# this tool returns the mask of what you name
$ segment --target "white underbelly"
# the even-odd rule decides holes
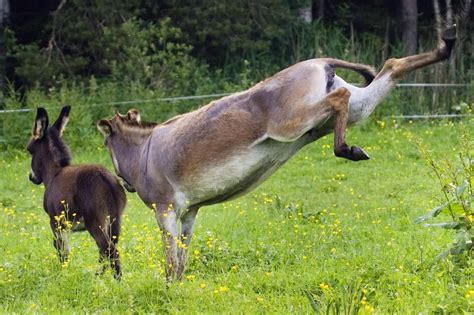
[[[248,148],[223,160],[219,161],[214,164],[210,164],[199,172],[188,178],[186,182],[181,185],[181,190],[186,197],[188,204],[197,204],[209,202],[210,204],[238,197],[254,189],[273,173],[302,147],[297,142],[284,143],[268,139],[266,141]]]

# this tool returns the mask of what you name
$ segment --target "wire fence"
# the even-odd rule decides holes
[[[186,100],[193,100],[206,99],[227,96],[237,92],[229,92],[227,93],[219,93],[200,95],[183,96],[148,99],[144,99],[121,101],[98,103],[94,103],[83,106],[86,107],[96,107],[116,105],[135,104],[150,103],[154,102],[158,103],[163,102],[174,102]],[[474,87],[474,84],[452,83],[401,83],[396,85],[399,87],[406,87],[429,88],[449,87],[453,88],[470,87]],[[472,116],[470,115],[442,114],[440,115],[413,115],[403,116],[405,115],[395,116],[395,118],[408,118],[412,119],[427,118],[443,118],[467,116]],[[24,113],[31,112],[33,108],[25,108],[21,109],[8,109],[0,110],[0,114],[19,113]],[[61,107],[49,107],[46,109],[57,109]]]
[[[472,101],[471,92],[474,88],[474,84],[454,83],[401,83],[396,86],[401,87],[402,96],[395,93],[385,101],[388,108],[398,108],[398,113],[382,112],[374,115],[380,118],[385,119],[410,120],[446,119],[453,119],[474,117],[467,109],[449,111],[455,106],[459,107],[459,100],[464,100],[468,110]],[[172,97],[146,98],[128,100],[82,103],[75,108],[96,108],[100,111],[109,111],[107,107],[139,104],[144,105],[153,110],[147,114],[153,116],[156,121],[168,118],[180,113],[184,113],[199,105],[198,100],[211,100],[230,95],[235,93],[216,93],[200,95],[192,95]],[[29,120],[26,114],[36,111],[34,107],[28,108],[8,108],[0,110],[0,148],[17,147],[24,145],[24,139],[28,138],[29,130],[24,128]],[[92,113],[83,111],[84,115],[79,118],[75,125],[75,132],[77,141],[81,141],[81,136],[87,136],[91,125],[98,113]],[[426,115],[420,113],[426,106],[420,107],[418,103],[427,103],[433,100],[438,92],[424,91],[428,89],[441,89],[440,93],[449,92],[450,95],[438,100],[449,106],[431,108]],[[47,107],[47,109],[58,109],[63,106],[56,105]],[[172,106],[159,106],[162,104],[169,104]]]

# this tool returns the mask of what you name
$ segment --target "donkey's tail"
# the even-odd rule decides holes
[[[366,85],[368,85],[372,82],[376,75],[376,73],[375,69],[371,66],[363,64],[353,63],[342,60],[329,58],[322,58],[327,64],[333,67],[338,68],[342,68],[352,70],[358,73],[362,76],[363,76],[366,82]]]
[[[120,234],[121,218],[120,216],[113,217],[110,223],[110,230],[111,234],[110,236],[111,240],[115,245],[118,242]]]
[[[117,243],[120,235],[121,217],[126,204],[126,196],[123,188],[118,181],[116,177],[106,171],[100,173],[101,178],[103,182],[104,194],[108,197],[106,198],[107,202],[106,206],[108,209],[109,220],[110,236],[112,241],[115,245]]]

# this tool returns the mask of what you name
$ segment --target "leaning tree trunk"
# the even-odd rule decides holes
[[[405,51],[405,55],[411,55],[416,54],[417,50],[417,0],[402,0],[402,18],[401,16],[402,24],[402,38],[404,45]]]

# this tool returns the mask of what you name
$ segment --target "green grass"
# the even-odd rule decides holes
[[[110,272],[96,277],[98,253],[91,237],[86,232],[72,235],[72,259],[67,266],[61,266],[55,254],[47,216],[42,209],[43,186],[36,186],[28,181],[29,158],[25,152],[5,152],[1,157],[0,190],[0,313],[70,313],[74,312],[101,313],[282,313],[312,313],[315,307],[320,313],[446,313],[474,312],[474,267],[471,259],[463,265],[456,265],[449,260],[435,261],[435,256],[448,247],[452,238],[451,232],[413,224],[414,219],[436,205],[440,192],[412,138],[420,138],[436,158],[455,159],[459,137],[464,127],[472,134],[474,127],[471,120],[462,124],[447,122],[397,125],[392,122],[362,125],[348,131],[348,142],[366,148],[372,160],[356,163],[335,158],[332,153],[330,136],[308,146],[254,192],[234,201],[201,209],[196,224],[185,281],[166,287],[162,264],[164,258],[158,229],[153,215],[134,194],[129,194],[120,246],[124,280],[116,283]],[[98,134],[95,141],[88,148],[72,148],[76,163],[104,163],[112,170],[107,151],[98,144],[102,141]]]

